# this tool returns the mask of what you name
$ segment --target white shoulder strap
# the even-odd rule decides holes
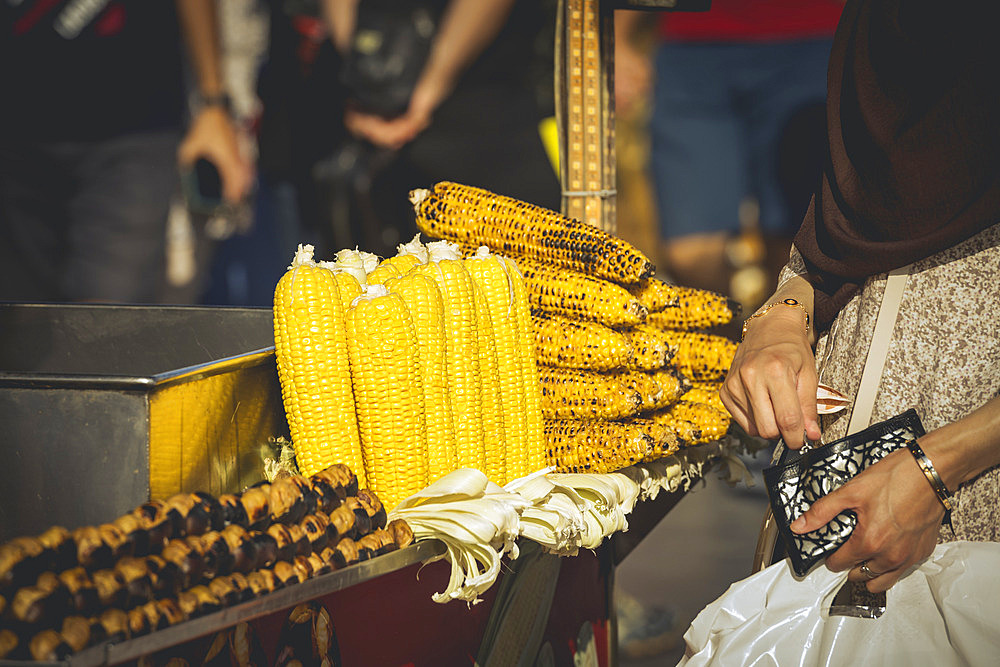
[[[870,425],[875,399],[886,360],[890,342],[901,302],[905,286],[912,264],[894,270],[889,273],[874,330],[871,344],[867,356],[858,391],[853,403],[853,408],[846,435],[856,433]]]

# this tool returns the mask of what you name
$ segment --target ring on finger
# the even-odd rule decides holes
[[[859,566],[859,571],[862,576],[867,580],[872,580],[876,578],[883,573],[878,573],[871,570],[868,565],[869,561],[865,559]]]

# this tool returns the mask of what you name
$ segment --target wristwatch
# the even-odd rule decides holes
[[[213,107],[218,107],[230,114],[232,110],[232,101],[230,96],[224,92],[200,95],[199,100],[201,110],[202,109]]]

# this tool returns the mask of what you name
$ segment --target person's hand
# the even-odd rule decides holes
[[[355,136],[366,140],[377,146],[393,150],[397,150],[415,139],[432,121],[433,113],[440,101],[440,96],[427,84],[419,83],[414,90],[407,109],[401,116],[387,118],[349,108],[345,113],[345,126]]]
[[[219,171],[222,187],[223,199],[232,204],[237,204],[249,193],[253,179],[253,171],[249,163],[241,153],[236,131],[230,117],[223,109],[215,107],[207,107],[197,114],[178,150],[178,162],[181,167],[189,168],[200,158],[204,158],[211,162]]]
[[[852,581],[867,581],[868,590],[875,593],[887,590],[913,565],[928,557],[934,549],[944,513],[943,507],[910,453],[905,447],[888,455],[884,459],[860,473],[841,487],[815,502],[808,511],[794,521],[790,527],[795,533],[806,533],[818,529],[844,510],[853,510],[857,516],[857,524],[850,538],[825,561],[831,571],[849,570],[848,579]]]
[[[802,447],[804,436],[817,441],[820,437],[816,401],[818,381],[814,358],[803,322],[803,314],[797,309],[775,306],[764,316],[756,319],[748,327],[746,337],[737,349],[732,365],[720,390],[722,401],[738,424],[750,435],[771,439],[781,437],[788,447],[795,449]]]

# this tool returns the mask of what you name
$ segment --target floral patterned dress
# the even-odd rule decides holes
[[[1000,223],[959,244],[913,264],[905,288],[873,410],[873,424],[914,407],[928,432],[964,417],[1000,393]],[[850,396],[856,396],[888,274],[872,276],[844,307],[828,331],[821,333],[815,348],[820,381]],[[943,526],[939,540],[1000,541],[1000,466],[989,469],[960,487],[955,494],[958,507],[952,512],[952,527]],[[850,409],[821,418],[824,444],[845,436],[850,417]],[[794,248],[781,280],[806,273],[802,258]]]

